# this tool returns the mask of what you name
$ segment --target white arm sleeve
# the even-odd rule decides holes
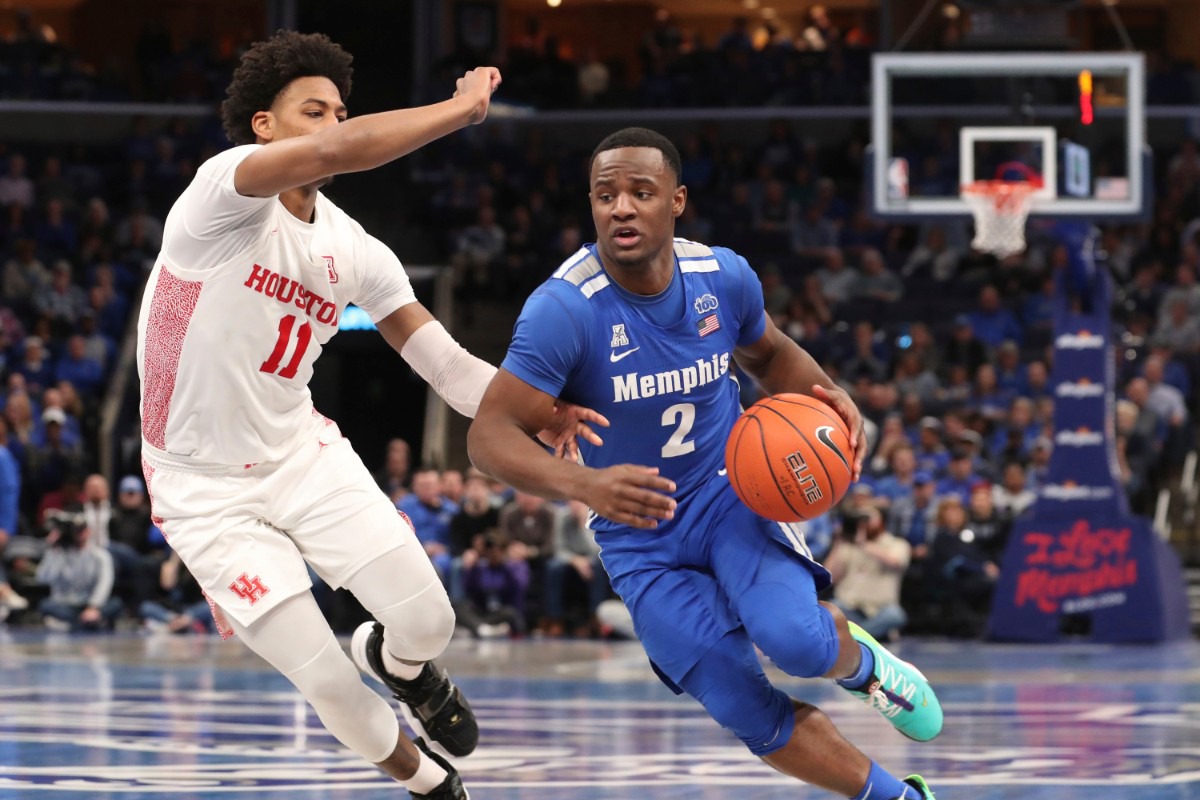
[[[421,326],[408,339],[401,351],[401,356],[452,408],[467,417],[474,418],[485,390],[497,371],[495,367],[467,352],[448,332],[440,322],[434,320]]]

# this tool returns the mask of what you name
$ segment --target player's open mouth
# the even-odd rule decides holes
[[[634,245],[641,239],[641,234],[636,229],[623,227],[614,230],[613,238],[618,245],[624,247],[629,247]]]

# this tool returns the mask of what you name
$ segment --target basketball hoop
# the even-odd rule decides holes
[[[997,176],[1015,171],[1023,175],[1021,180],[996,179],[975,181],[961,186],[961,197],[970,208],[975,220],[975,236],[971,245],[977,250],[991,253],[1001,259],[1025,250],[1025,225],[1032,206],[1034,193],[1044,187],[1041,176],[1021,162],[1006,162],[995,169]]]

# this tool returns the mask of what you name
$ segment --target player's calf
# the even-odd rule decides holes
[[[384,684],[410,712],[416,727],[452,755],[458,757],[469,755],[478,743],[478,726],[471,707],[459,689],[450,680],[446,672],[431,661],[425,664],[419,676],[411,680],[398,679],[385,668],[382,656],[384,629],[379,622],[366,622],[353,633],[351,644],[351,656],[360,670]]]

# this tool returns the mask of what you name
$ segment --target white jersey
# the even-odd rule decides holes
[[[142,386],[142,437],[150,447],[201,464],[244,465],[278,460],[288,453],[296,435],[312,424],[314,413],[308,384],[322,347],[336,332],[341,313],[350,301],[365,309],[375,323],[416,298],[397,256],[320,193],[312,224],[293,217],[276,197],[255,198],[238,195],[234,185],[235,168],[260,145],[231,148],[203,164],[166,219],[162,249],[146,287],[138,321],[138,363]]]

